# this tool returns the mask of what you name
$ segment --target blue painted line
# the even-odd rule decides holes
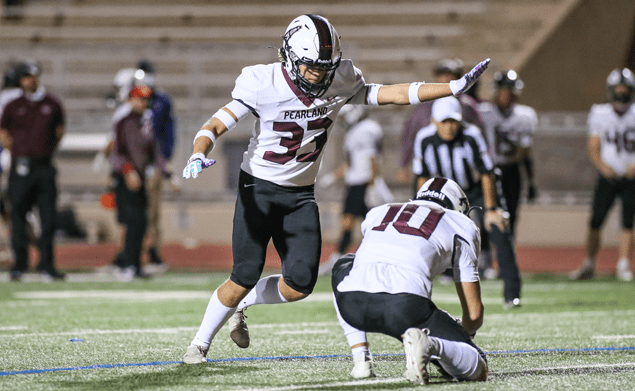
[[[156,361],[147,363],[111,364],[104,364],[85,366],[43,369],[36,369],[10,372],[0,371],[0,376],[4,376],[26,374],[35,374],[53,372],[94,369],[107,369],[112,368],[135,367],[182,364],[182,361]],[[598,347],[594,348],[543,349],[523,350],[502,350],[485,352],[486,355],[519,354],[540,353],[584,352],[619,351],[635,351],[635,347]],[[339,355],[294,356],[272,356],[250,357],[244,357],[217,359],[206,359],[209,363],[224,362],[256,361],[265,360],[286,360],[309,359],[340,358],[350,358],[352,355]],[[376,354],[378,357],[403,356],[403,353],[388,353],[386,354]]]

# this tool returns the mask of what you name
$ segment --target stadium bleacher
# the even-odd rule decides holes
[[[178,134],[175,162],[185,161],[190,154],[190,141],[202,122],[228,100],[235,79],[243,66],[276,61],[280,36],[292,18],[303,13],[319,13],[330,19],[342,37],[342,49],[364,73],[367,80],[380,83],[393,83],[430,78],[433,64],[443,58],[460,58],[469,66],[488,56],[494,59],[481,84],[481,94],[487,98],[491,93],[490,82],[495,70],[520,67],[578,0],[449,0],[427,1],[400,0],[387,3],[379,0],[314,2],[284,0],[269,4],[256,1],[148,0],[126,1],[68,0],[64,1],[34,0],[26,2],[21,18],[0,19],[0,67],[27,58],[38,60],[43,66],[42,84],[61,97],[67,109],[69,141],[63,144],[58,158],[60,189],[78,200],[93,200],[105,186],[107,175],[97,175],[91,171],[91,160],[96,148],[95,143],[110,131],[112,110],[105,105],[105,96],[111,91],[113,75],[121,68],[134,66],[141,59],[152,61],[157,71],[157,84],[174,97]],[[540,113],[540,130],[536,136],[537,176],[544,203],[572,202],[582,204],[587,201],[593,175],[576,180],[561,172],[593,172],[584,152],[584,113]],[[222,139],[216,153],[223,157],[209,177],[214,187],[200,181],[188,185],[181,199],[196,201],[232,199],[230,160],[235,162],[236,156],[223,155],[224,142],[245,143],[250,134],[250,123],[245,123]],[[410,108],[381,108],[373,113],[385,127],[387,150],[397,151],[403,123],[410,113]],[[329,147],[322,170],[332,169],[342,159],[340,150]],[[393,153],[385,156],[384,170],[391,173],[397,169],[398,155]],[[407,197],[408,187],[393,181],[389,174],[388,183]],[[336,202],[339,191],[324,194],[326,201]],[[553,153],[554,146],[563,140],[565,148]],[[336,146],[343,135],[339,132],[333,134]],[[84,144],[82,134],[96,135]]]

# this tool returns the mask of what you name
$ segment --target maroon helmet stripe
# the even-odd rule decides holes
[[[331,31],[328,24],[325,19],[319,16],[311,14],[307,15],[313,22],[317,30],[319,41],[319,60],[331,60],[333,53],[333,44],[332,40]]]
[[[447,179],[443,178],[435,178],[429,187],[429,190],[440,191],[447,182]]]

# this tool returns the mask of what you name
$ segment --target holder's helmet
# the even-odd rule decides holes
[[[437,178],[432,178],[425,182],[418,191],[415,200],[425,200],[434,202],[448,209],[455,210],[467,215],[469,213],[470,207],[468,199],[466,195],[459,185],[454,181],[448,178],[436,177]]]

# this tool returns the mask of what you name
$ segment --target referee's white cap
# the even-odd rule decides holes
[[[448,96],[450,97],[441,98],[434,101],[432,105],[432,112],[431,114],[433,119],[438,122],[441,122],[447,119],[453,119],[457,121],[462,121],[462,112],[460,103],[458,99],[452,96]]]

